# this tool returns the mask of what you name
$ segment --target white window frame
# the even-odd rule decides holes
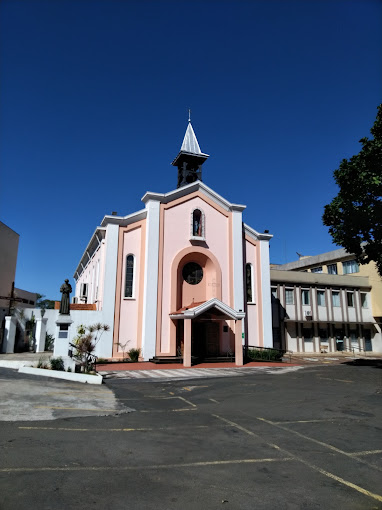
[[[134,254],[133,253],[129,253],[125,256],[124,265],[124,289],[123,293],[124,299],[129,300],[134,300],[135,298],[135,283],[136,277],[135,279],[136,271],[136,258]],[[126,296],[126,286],[127,266],[127,258],[129,257],[132,256],[133,258],[133,266],[132,287],[132,295],[130,296]]]
[[[311,272],[314,273],[323,273],[323,267],[321,266],[316,266],[318,267],[311,268]]]
[[[364,308],[364,309],[369,307],[368,304],[368,293],[362,292],[360,293],[361,303],[361,307]]]
[[[336,291],[332,291],[332,307],[333,307],[337,308],[341,306],[341,302],[340,291],[334,290]],[[335,304],[335,297],[338,297],[338,304]]]
[[[317,292],[317,306],[325,307],[326,305],[326,295],[325,290],[321,289],[318,289]],[[322,296],[323,296],[323,304],[320,304],[319,299],[319,295]]]
[[[309,289],[301,289],[301,302],[303,306],[311,306],[311,298]],[[303,295],[304,296],[308,296],[308,302],[306,303],[304,303]]]
[[[337,263],[331,263],[333,264],[328,264],[327,266],[327,270],[328,274],[337,275],[338,273],[338,267]],[[329,268],[335,268],[335,272],[330,272]]]
[[[354,291],[346,291],[346,298],[347,306],[351,308],[354,308],[355,304],[355,300]],[[349,304],[349,296],[351,296],[351,303],[353,304]]]
[[[255,302],[254,283],[254,277],[253,264],[251,263],[246,263],[246,268],[245,266],[246,271],[245,276],[245,297],[246,299],[247,300],[247,269],[248,265],[250,267],[251,275],[251,291],[252,299],[251,301],[246,301],[247,303],[248,304],[255,304],[256,300]]]
[[[295,304],[295,300],[294,289],[292,288],[286,288],[285,291],[285,305],[293,305]],[[288,295],[292,297],[292,302],[290,303],[287,302],[287,293],[288,291]]]
[[[85,300],[85,302],[87,302],[89,289],[89,284],[87,283],[81,283],[80,286],[80,294],[79,299],[81,300]]]
[[[191,212],[190,231],[190,240],[206,241],[205,240],[205,214],[203,210],[199,207],[194,207]],[[194,213],[196,210],[200,211],[201,215],[202,236],[195,236],[193,232],[193,217]]]
[[[359,266],[358,262],[354,259],[346,261],[344,261],[342,262],[343,270],[343,274],[351,274],[358,273],[359,271]]]

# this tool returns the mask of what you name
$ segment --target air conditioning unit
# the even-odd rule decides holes
[[[312,311],[310,310],[306,310],[304,313],[305,317],[307,320],[312,319]]]

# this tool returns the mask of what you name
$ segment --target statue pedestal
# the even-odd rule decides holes
[[[69,344],[71,340],[71,333],[70,328],[73,321],[69,315],[65,315],[59,314],[56,323],[56,331],[53,356],[56,357],[62,357],[65,364],[65,368],[71,367],[74,372],[75,363],[69,356],[69,350],[71,350]]]

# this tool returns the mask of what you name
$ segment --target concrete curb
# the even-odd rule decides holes
[[[62,371],[42,369],[30,367],[20,367],[18,372],[33,375],[62,379],[84,383],[93,384],[102,384],[103,378],[100,374],[93,375],[83,374],[66,372]]]

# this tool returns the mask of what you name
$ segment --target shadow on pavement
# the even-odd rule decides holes
[[[344,364],[352,366],[372,366],[376,368],[382,368],[382,360],[380,359],[367,359],[361,358],[359,359],[355,359],[351,361],[344,362],[341,364]]]

